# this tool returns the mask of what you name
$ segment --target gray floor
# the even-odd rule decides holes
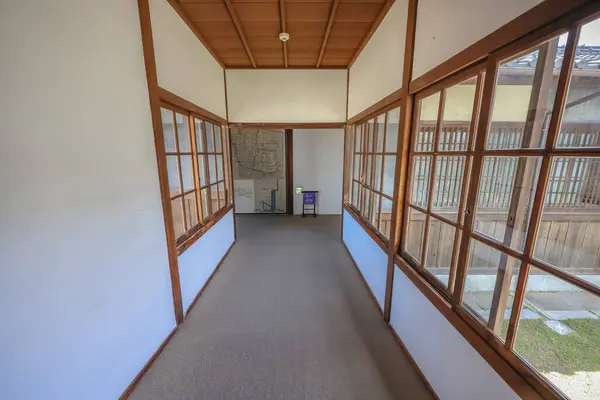
[[[132,399],[430,399],[434,398],[412,367],[386,325],[341,243],[339,217],[323,216],[316,219],[284,216],[238,216],[238,240],[221,267],[179,330],[134,391]]]

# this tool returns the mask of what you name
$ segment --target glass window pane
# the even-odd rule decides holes
[[[405,249],[420,265],[422,250],[424,230],[426,219],[425,214],[410,207],[408,209],[408,228],[406,234],[405,245]]]
[[[180,183],[179,178],[179,173],[178,156],[167,156],[167,167],[170,195],[172,197],[180,193],[181,193]]]
[[[197,151],[200,152],[204,152],[203,130],[203,126],[202,121],[196,118],[194,118],[195,124],[195,130],[197,146]]]
[[[218,153],[222,152],[221,139],[221,129],[219,125],[214,125],[215,146],[215,152],[219,152]]]
[[[373,169],[374,169],[373,173],[372,188],[377,191],[381,191],[381,173],[383,158],[384,157],[380,155],[377,155],[373,156]]]
[[[216,168],[215,159],[215,155],[208,155],[209,171],[210,182],[211,184],[216,183],[217,179]]]
[[[453,250],[456,228],[433,217],[430,217],[430,225],[428,233],[428,241],[426,258],[425,263],[425,267],[432,273],[448,288],[450,266],[452,262]]]
[[[362,211],[362,215],[368,220],[370,219],[371,213],[371,204],[372,206],[371,199],[372,195],[371,197],[372,192],[367,188],[365,186],[364,191],[364,208]]]
[[[364,156],[365,158],[366,164],[364,174],[361,180],[362,180],[363,184],[368,185],[370,185],[371,175],[372,169],[371,171],[372,166],[372,162],[373,156],[369,154]]]
[[[486,149],[504,149],[537,148],[544,147],[554,102],[564,47],[559,52],[559,36],[502,63],[498,70],[491,121],[486,141]],[[566,43],[566,33],[564,39],[560,39],[561,43]]]
[[[182,236],[185,232],[185,226],[184,222],[183,209],[182,198],[179,198],[172,200],[172,213],[173,217],[174,231],[176,239]]]
[[[464,290],[463,301],[467,305],[491,326],[495,326],[495,332],[501,339],[505,339],[505,333],[502,329],[508,322],[513,303],[513,295],[518,277],[518,271],[520,267],[520,261],[482,243],[476,240],[471,239],[467,273]],[[498,322],[496,326],[491,321],[495,317]]]
[[[190,152],[191,150],[189,131],[189,124],[188,117],[182,114],[176,113],[177,131],[177,135],[179,143],[179,152]]]
[[[194,177],[192,160],[192,156],[185,155],[180,156],[182,173],[183,190],[188,191],[194,188]]]
[[[202,211],[203,215],[203,219],[206,220],[210,215],[209,205],[208,198],[208,188],[206,188],[201,190]]]
[[[357,208],[358,206],[358,195],[359,185],[357,182],[353,181],[352,183],[353,189],[352,201],[352,205]]]
[[[412,204],[419,206],[423,208],[427,208],[431,172],[432,156],[417,156],[413,157],[412,174],[411,201]]]
[[[219,210],[218,198],[219,196],[218,187],[216,184],[211,186],[210,197],[211,195],[211,206],[212,214],[217,213],[215,212]]]
[[[393,196],[394,181],[396,157],[395,155],[391,156],[387,154],[384,158],[384,167],[383,172],[384,174],[383,179],[382,192],[389,196]]]
[[[475,230],[495,239],[504,244],[518,251],[522,252],[529,223],[530,214],[541,163],[541,157],[484,157],[478,196],[478,202],[475,217]]]
[[[361,159],[361,155],[359,154],[357,154],[353,157],[355,158],[354,165],[354,175],[353,173],[354,179],[359,179],[360,163]]]
[[[164,142],[165,146],[165,152],[176,152],[176,148],[174,135],[173,122],[173,111],[162,108],[161,109],[162,125]]]
[[[598,376],[600,367],[600,298],[582,290],[569,283],[535,268],[531,268],[527,282],[526,293],[514,344],[514,350],[531,365],[570,398],[583,400],[597,398],[600,391],[600,383]]]
[[[223,157],[222,155],[218,155],[216,156],[217,170],[217,179],[220,181],[224,179],[223,166]]]
[[[385,124],[385,113],[376,117],[377,132],[377,136],[376,141],[374,152],[380,153],[384,151]]]
[[[219,192],[219,200],[220,208],[222,208],[226,205],[227,201],[227,194],[225,188],[225,186],[223,182],[222,182],[218,184]]]
[[[379,230],[385,237],[389,239],[391,224],[392,204],[392,200],[382,196],[381,202],[380,223]]]
[[[535,245],[534,256],[537,258],[600,286],[600,158],[556,157],[552,162],[545,196],[544,205]]]
[[[366,152],[370,153],[374,152],[375,146],[375,135],[374,128],[375,124],[374,119],[372,119],[367,122],[366,139],[367,137],[366,148]]]
[[[397,153],[397,146],[399,126],[400,108],[396,108],[388,112],[387,132],[386,135],[385,152]]]
[[[206,179],[206,175],[205,156],[203,155],[199,155],[198,158],[199,174],[199,178],[200,186],[202,187],[207,185]]]
[[[373,197],[373,201],[372,210],[373,210],[370,221],[372,226],[377,230],[379,229],[379,210],[380,196],[374,192]]]
[[[438,92],[421,100],[419,104],[419,119],[416,131],[417,133],[417,137],[413,139],[415,143],[415,152],[434,151],[433,145],[435,129],[437,123],[440,97],[440,93]]]
[[[557,140],[557,147],[596,147],[600,146],[600,98],[600,79],[598,61],[598,47],[600,43],[600,18],[582,26],[578,43],[576,48],[575,61],[573,68],[559,136]],[[559,53],[564,51],[564,47],[559,47]]]
[[[362,124],[358,124],[357,126],[356,124],[355,137],[355,143],[354,152],[357,153],[362,152]]]
[[[195,227],[198,223],[198,215],[196,199],[196,193],[194,192],[184,196],[184,203],[185,207],[186,219],[188,229]]]
[[[436,160],[436,170],[434,182],[434,191],[433,196],[432,211],[454,221],[458,219],[458,209],[460,201],[466,158],[465,156],[439,156]]]
[[[213,131],[213,125],[210,123],[206,122],[205,124],[206,134],[206,142],[207,152],[215,152],[214,140]]]
[[[439,151],[466,151],[468,143],[470,126],[472,118],[473,108],[475,97],[477,77],[473,77],[465,81],[445,89],[445,94],[443,114],[443,118],[441,126],[441,130],[438,141],[438,147]]]

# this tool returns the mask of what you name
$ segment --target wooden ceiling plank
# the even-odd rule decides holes
[[[323,56],[329,37],[332,26],[339,3],[339,0],[334,0],[331,9],[326,29],[325,33],[318,58],[316,68],[320,67]]]
[[[258,67],[257,66],[247,41],[236,13],[233,5],[230,0],[223,0],[226,7],[234,24],[248,56],[254,68]]]
[[[348,69],[350,69],[362,51],[381,23],[387,13],[393,4],[394,4],[395,0],[387,0],[385,4],[382,7],[376,19],[371,26],[367,34],[362,41],[359,47],[352,58],[348,65]]]
[[[285,9],[285,0],[280,0],[279,5],[280,3],[280,16],[281,28],[281,32],[287,32],[287,21]],[[283,54],[284,64],[285,68],[288,68],[288,52],[287,43],[288,42],[284,41],[282,42]]]

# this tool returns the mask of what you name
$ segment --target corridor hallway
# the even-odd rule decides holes
[[[433,399],[432,395],[410,363],[383,319],[340,239],[340,217],[324,216],[317,218],[254,216],[237,216],[237,242],[177,332],[133,392],[132,399],[349,399]]]

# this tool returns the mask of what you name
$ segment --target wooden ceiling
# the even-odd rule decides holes
[[[190,0],[168,0],[224,68],[347,68],[351,65],[374,32],[395,0]],[[279,40],[279,32],[288,32],[291,38],[285,43]]]

